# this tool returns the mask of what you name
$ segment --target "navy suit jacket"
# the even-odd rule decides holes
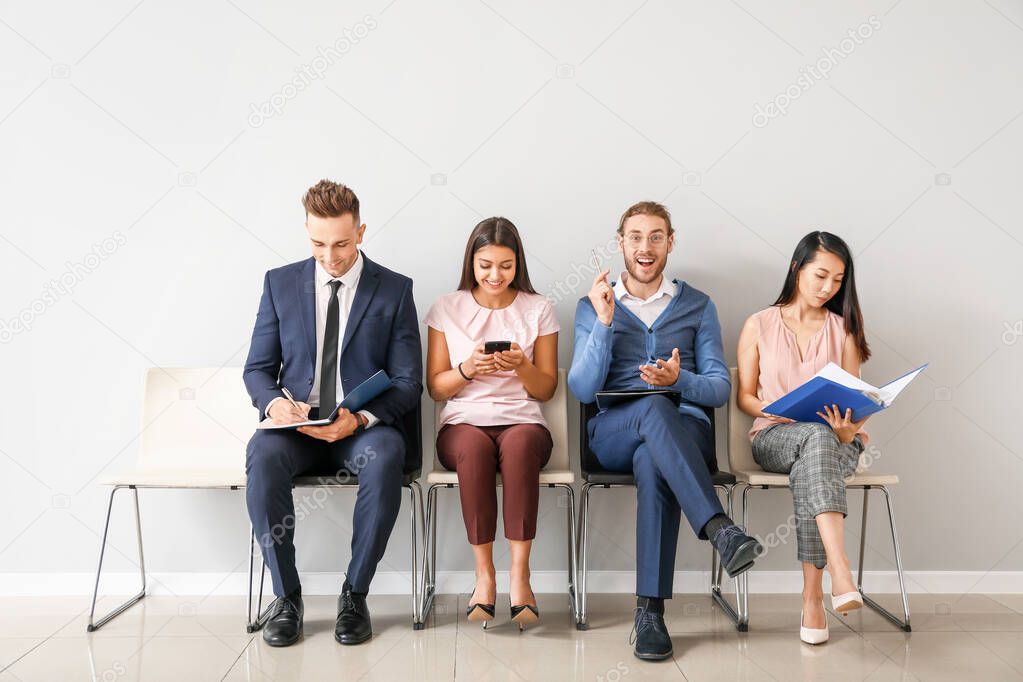
[[[395,385],[364,407],[384,424],[391,425],[404,432],[402,416],[418,407],[422,390],[422,362],[419,323],[412,292],[412,280],[375,263],[363,254],[364,268],[359,280],[339,352],[342,387],[346,394],[379,370],[384,369]],[[287,387],[297,401],[306,401],[311,391],[316,364],[314,258],[267,271],[244,373],[244,384],[261,419],[271,399],[283,397],[282,386]]]

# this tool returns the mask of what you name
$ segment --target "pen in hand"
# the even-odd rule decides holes
[[[290,392],[287,388],[282,386],[281,390],[285,397],[296,409],[300,409],[297,403],[294,398]]]
[[[291,393],[287,388],[282,386],[281,389],[284,396],[290,403],[294,407],[298,414],[302,415],[303,419],[308,419],[308,413],[296,401]]]

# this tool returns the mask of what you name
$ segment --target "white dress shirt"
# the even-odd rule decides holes
[[[624,282],[628,273],[623,271],[620,277],[613,287],[613,292],[615,296],[624,306],[638,317],[649,328],[669,305],[676,292],[676,284],[662,274],[660,285],[657,291],[648,298],[643,299],[629,293]]]
[[[343,400],[344,394],[340,373],[340,353],[353,301],[363,269],[364,261],[360,250],[354,263],[349,270],[339,277],[332,276],[323,267],[320,262],[316,260],[314,277],[315,291],[315,314],[316,358],[313,383],[306,403],[313,407],[319,407],[321,403],[320,395],[321,375],[327,312],[331,294],[330,282],[338,279],[341,283],[337,295],[339,306],[338,353],[338,363],[335,369],[336,396],[326,401],[332,407]],[[367,418],[367,429],[380,421],[370,412],[362,410],[358,412]],[[267,416],[273,403],[284,398],[277,397],[267,405]]]

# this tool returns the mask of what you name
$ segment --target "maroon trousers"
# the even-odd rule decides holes
[[[510,540],[530,540],[535,537],[539,491],[538,484],[540,470],[549,460],[553,445],[550,433],[542,424],[529,423],[480,427],[468,424],[448,424],[440,430],[437,440],[437,456],[443,467],[457,472],[463,518],[470,544],[477,545],[493,542],[496,534],[497,511],[496,474],[500,469],[503,485],[503,516],[505,537]]]

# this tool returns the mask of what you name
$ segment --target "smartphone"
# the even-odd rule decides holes
[[[511,341],[489,341],[484,343],[484,354],[492,354],[501,351],[511,351]]]

